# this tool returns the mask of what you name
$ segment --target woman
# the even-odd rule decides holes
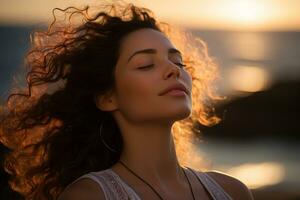
[[[157,22],[152,13],[147,9],[125,4],[115,3],[90,17],[87,8],[81,10],[71,7],[65,10],[55,9],[62,11],[69,16],[69,24],[52,23],[47,32],[36,32],[33,38],[32,47],[26,58],[28,91],[13,92],[7,100],[7,105],[1,110],[1,141],[12,150],[6,158],[5,169],[11,176],[10,184],[13,189],[21,194],[27,199],[92,200],[111,199],[252,199],[251,193],[243,183],[233,177],[217,172],[204,172],[186,166],[191,158],[192,142],[196,132],[193,127],[197,121],[207,125],[218,123],[218,118],[212,115],[206,101],[218,99],[208,88],[216,77],[216,67],[211,59],[207,56],[204,44],[200,42],[201,50],[185,43],[189,36],[180,34],[180,42],[176,45],[169,38],[176,39],[174,30],[165,24]],[[80,23],[72,23],[72,18],[79,14],[84,21]],[[194,161],[195,166],[200,166]]]

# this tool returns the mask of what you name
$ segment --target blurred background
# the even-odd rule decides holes
[[[184,1],[176,0],[152,1],[138,0],[130,2],[150,8],[161,20],[185,27],[208,44],[209,52],[216,60],[220,67],[221,79],[217,84],[220,93],[229,97],[221,104],[215,105],[217,113],[223,118],[220,124],[212,127],[198,126],[202,131],[204,141],[199,146],[199,151],[210,159],[212,169],[226,173],[243,181],[252,191],[256,200],[268,199],[277,200],[293,200],[300,199],[300,128],[299,123],[300,103],[300,0],[188,0]],[[7,90],[18,77],[13,75],[21,70],[24,55],[29,45],[29,33],[38,27],[45,27],[46,23],[52,20],[51,10],[55,7],[64,8],[71,5],[78,6],[98,3],[91,0],[82,1],[76,0],[28,0],[24,1],[12,0],[0,0],[0,103],[3,103],[7,95]],[[0,174],[0,199],[10,199],[17,195],[7,188],[7,175],[1,169]],[[2,156],[7,150],[0,144],[0,162],[2,163]]]

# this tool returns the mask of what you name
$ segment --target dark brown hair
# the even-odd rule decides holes
[[[94,101],[95,95],[101,95],[114,88],[114,74],[115,66],[119,56],[119,48],[124,36],[138,29],[148,28],[167,33],[155,19],[153,14],[150,10],[129,4],[112,4],[101,11],[90,17],[88,12],[89,6],[81,10],[70,6],[64,10],[56,8],[52,12],[61,11],[69,17],[68,24],[60,24],[55,17],[53,22],[46,31],[36,31],[32,36],[32,46],[26,57],[26,67],[28,71],[26,78],[27,86],[24,90],[12,91],[8,98],[5,106],[0,107],[0,141],[11,150],[5,160],[5,170],[11,175],[10,184],[13,190],[18,192],[27,199],[55,199],[61,193],[64,188],[78,177],[88,172],[107,169],[118,160],[122,150],[123,143],[119,128],[110,114],[102,111],[97,108]],[[190,49],[191,56],[185,56],[186,67],[193,76],[194,103],[193,112],[189,119],[184,120],[182,124],[192,127],[192,122],[198,121],[204,124],[213,124],[218,122],[218,118],[209,115],[210,111],[205,105],[206,98],[217,99],[217,96],[212,94],[208,87],[215,78],[216,66],[207,54],[205,43],[200,43],[203,49],[196,54]],[[102,123],[106,124],[103,132],[105,141],[115,148],[118,152],[111,152],[101,143],[99,135],[99,128]],[[71,22],[75,15],[80,15],[84,21]],[[180,148],[178,137],[174,139]],[[180,126],[174,127],[179,130]],[[182,136],[184,131],[180,130]]]

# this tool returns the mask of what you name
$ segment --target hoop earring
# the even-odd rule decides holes
[[[103,123],[101,123],[100,128],[100,137],[102,142],[105,146],[107,148],[111,151],[114,152],[118,152],[116,150],[112,148],[106,143],[102,137],[102,131]]]

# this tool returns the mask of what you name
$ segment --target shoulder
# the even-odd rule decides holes
[[[88,178],[83,178],[75,182],[70,185],[62,192],[58,198],[58,200],[105,200],[104,192],[102,191],[96,182]]]
[[[251,192],[245,184],[239,180],[231,176],[221,172],[213,171],[211,171],[205,172],[216,181],[233,199],[253,200],[254,199],[252,194]]]

